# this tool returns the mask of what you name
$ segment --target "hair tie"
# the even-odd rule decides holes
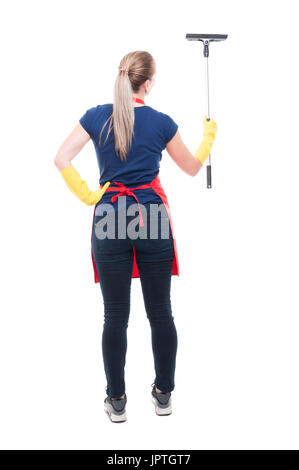
[[[120,72],[124,71],[124,72],[128,74],[129,72],[128,68],[125,67],[123,66],[119,68]]]

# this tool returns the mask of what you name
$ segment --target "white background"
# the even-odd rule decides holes
[[[1,8],[1,220],[1,295],[0,446],[9,449],[258,449],[299,448],[298,317],[298,78],[298,46],[296,1],[124,1],[52,1],[3,2]],[[101,354],[103,307],[99,284],[94,284],[90,248],[93,209],[81,203],[67,188],[53,163],[58,148],[88,107],[112,101],[114,82],[122,56],[132,50],[148,50],[157,62],[156,83],[145,103],[170,115],[178,124],[182,138],[192,152],[198,147],[202,136],[202,118],[205,113],[205,69],[201,43],[186,41],[186,33],[228,33],[227,41],[210,45],[210,113],[219,126],[212,154],[213,189],[206,189],[206,168],[193,178],[182,172],[164,151],[160,175],[170,203],[179,253],[181,276],[172,278],[172,301],[179,342],[172,416],[158,418],[149,397],[154,376],[149,324],[144,309],[140,281],[133,279],[126,373],[128,422],[114,426],[103,412],[106,385]],[[73,162],[91,188],[97,188],[98,172],[94,148],[91,140]]]

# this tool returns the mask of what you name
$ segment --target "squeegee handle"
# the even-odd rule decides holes
[[[212,186],[212,176],[211,171],[210,154],[209,157],[209,162],[207,166],[206,165],[207,171],[207,188],[211,188]],[[207,118],[207,121],[211,120],[210,119],[209,115]]]
[[[211,165],[207,165],[207,188],[211,188],[212,186],[211,171]]]

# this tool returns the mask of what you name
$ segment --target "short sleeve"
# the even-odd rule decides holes
[[[169,115],[165,114],[164,117],[164,133],[165,145],[173,138],[178,129],[178,125]]]
[[[90,108],[83,114],[79,120],[80,123],[85,130],[90,136],[92,139],[95,131],[96,117],[98,107],[93,107],[91,108]]]

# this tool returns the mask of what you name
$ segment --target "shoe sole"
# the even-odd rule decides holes
[[[113,423],[119,423],[124,422],[127,420],[126,411],[124,413],[120,414],[116,414],[111,411],[110,407],[107,407],[105,404],[104,406],[104,410],[110,419]]]
[[[172,414],[172,407],[171,403],[167,408],[161,408],[158,403],[157,399],[152,395],[151,400],[152,398],[152,402],[155,406],[155,411],[158,416],[167,416],[171,414]]]

